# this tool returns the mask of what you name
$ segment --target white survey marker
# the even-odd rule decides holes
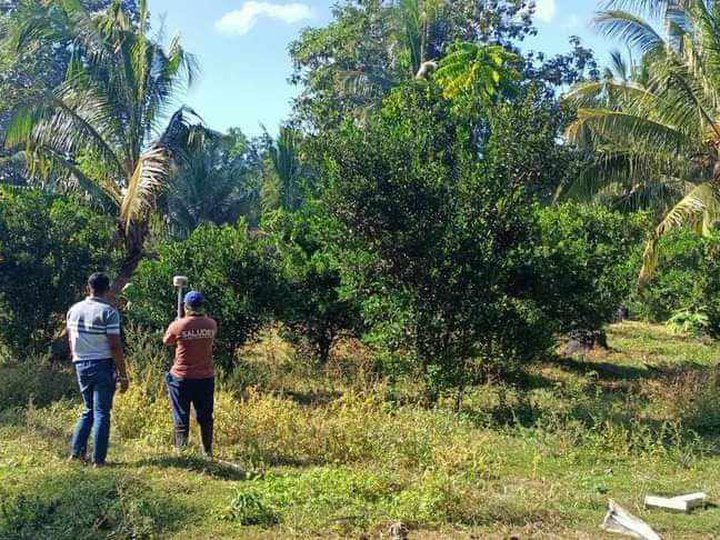
[[[703,492],[698,492],[669,498],[649,495],[645,497],[645,506],[651,508],[659,508],[684,512],[689,512],[695,508],[705,505],[707,501],[707,495]]]

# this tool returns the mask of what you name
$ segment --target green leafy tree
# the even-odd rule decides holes
[[[387,356],[392,362],[410,350],[410,360],[426,380],[430,402],[436,400],[441,389],[456,388],[459,404],[465,387],[480,380],[489,362],[510,366],[533,358],[552,344],[554,333],[570,327],[567,319],[552,315],[554,303],[543,301],[540,268],[551,268],[533,248],[540,236],[533,213],[535,186],[548,182],[552,169],[544,166],[557,151],[555,125],[543,122],[536,108],[524,103],[498,102],[489,113],[489,134],[480,148],[464,135],[476,116],[460,116],[432,83],[416,82],[393,92],[363,129],[349,124],[339,133],[322,138],[329,182],[328,203],[334,216],[346,227],[342,242],[349,253],[345,258],[347,280],[358,292],[366,318],[374,327],[369,337],[392,352]]]
[[[600,331],[604,325],[615,318],[619,308],[629,303],[635,292],[634,278],[641,264],[642,248],[651,219],[651,213],[628,214],[599,205],[566,203],[538,208],[537,218],[540,235],[535,256],[535,282],[542,288],[534,292],[547,306],[546,310],[554,319],[563,321],[562,331],[566,332],[583,331]]]
[[[435,0],[396,0],[389,2],[374,0],[368,2],[347,1],[334,8],[332,22],[326,27],[305,30],[291,46],[290,51],[295,67],[291,80],[303,88],[296,102],[296,111],[299,119],[315,128],[338,126],[347,116],[362,118],[394,87],[419,75],[426,76],[445,54],[449,45],[457,41],[498,44],[506,46],[534,32],[531,21],[534,4],[521,0],[504,0],[490,3],[465,0],[442,2]]]
[[[18,355],[27,350],[38,350],[46,346],[63,326],[66,308],[83,295],[88,274],[98,270],[107,270],[116,261],[113,253],[107,250],[113,233],[112,220],[81,205],[75,200],[34,190],[0,187],[0,341]]]
[[[43,50],[60,46],[70,47],[72,56],[65,80],[51,91],[41,91],[16,107],[6,133],[6,147],[21,149],[32,177],[48,180],[86,195],[93,203],[113,213],[117,221],[117,231],[125,253],[114,287],[116,293],[127,282],[143,256],[143,248],[148,232],[148,218],[157,194],[167,185],[173,164],[182,160],[187,150],[200,142],[205,132],[188,109],[182,108],[170,116],[169,122],[163,122],[179,91],[192,80],[196,63],[175,38],[166,50],[149,36],[149,15],[146,3],[141,1],[137,25],[117,0],[105,11],[93,13],[77,2],[35,2],[21,3],[19,15],[11,33],[15,51]]]
[[[183,241],[171,240],[159,246],[157,258],[144,261],[140,264],[131,284],[124,294],[127,301],[128,320],[160,333],[175,317],[175,293],[172,287],[172,276],[181,274],[189,277],[191,287],[200,291],[207,297],[207,311],[219,324],[216,351],[218,364],[227,372],[233,369],[236,350],[252,338],[263,325],[271,319],[273,306],[277,305],[278,286],[275,277],[274,262],[250,236],[243,221],[234,226],[201,225]]]
[[[276,252],[277,273],[283,284],[284,293],[275,309],[276,315],[290,331],[290,335],[296,343],[308,346],[322,365],[327,363],[334,344],[344,334],[356,335],[361,326],[358,307],[353,298],[346,292],[342,278],[342,267],[341,254],[337,248],[342,230],[327,214],[320,203],[313,201],[307,203],[295,213],[279,210],[269,213],[263,221],[263,229],[267,234],[267,240]]]
[[[717,151],[720,135],[717,67],[720,63],[720,40],[717,29],[720,24],[720,13],[714,4],[701,0],[644,2],[639,0],[611,2],[608,10],[599,13],[595,21],[607,35],[622,40],[641,57],[640,68],[629,77],[621,70],[608,79],[582,85],[571,93],[570,99],[583,106],[568,131],[569,138],[580,146],[596,152],[598,156],[579,179],[581,191],[592,193],[613,188],[629,194],[645,193],[639,200],[679,195],[660,222],[646,247],[640,281],[646,283],[656,267],[659,239],[673,229],[689,226],[701,234],[710,235],[720,214],[720,162]]]
[[[664,236],[660,241],[660,263],[662,268],[649,283],[634,295],[630,307],[639,317],[656,322],[666,322],[677,315],[682,319],[692,320],[695,315],[706,319],[707,325],[705,332],[717,337],[720,333],[720,252],[717,233],[708,237],[699,236],[689,229],[678,229]]]

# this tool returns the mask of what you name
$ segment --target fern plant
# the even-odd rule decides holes
[[[675,332],[681,334],[695,336],[706,334],[711,324],[710,319],[705,312],[705,308],[701,308],[697,310],[693,310],[687,308],[676,311],[666,323],[669,328]]]

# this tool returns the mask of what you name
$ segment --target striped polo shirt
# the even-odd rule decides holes
[[[100,360],[112,358],[108,335],[120,335],[120,316],[118,311],[105,300],[97,297],[89,297],[84,300],[73,305],[67,313],[67,328],[73,355],[73,362]]]

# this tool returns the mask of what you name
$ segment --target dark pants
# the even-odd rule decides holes
[[[76,426],[72,441],[72,456],[84,458],[86,456],[88,439],[92,430],[94,442],[92,462],[101,464],[105,462],[109,441],[111,408],[116,385],[116,381],[114,365],[112,360],[75,362],[75,366],[79,385],[84,404],[84,410]]]
[[[175,376],[168,372],[165,379],[172,410],[173,421],[177,434],[186,434],[189,429],[190,417],[190,405],[192,404],[196,412],[196,419],[201,428],[204,449],[209,453],[211,449],[213,422],[214,396],[214,378],[200,379],[183,379]],[[178,443],[176,438],[176,444],[181,447],[182,443]]]

